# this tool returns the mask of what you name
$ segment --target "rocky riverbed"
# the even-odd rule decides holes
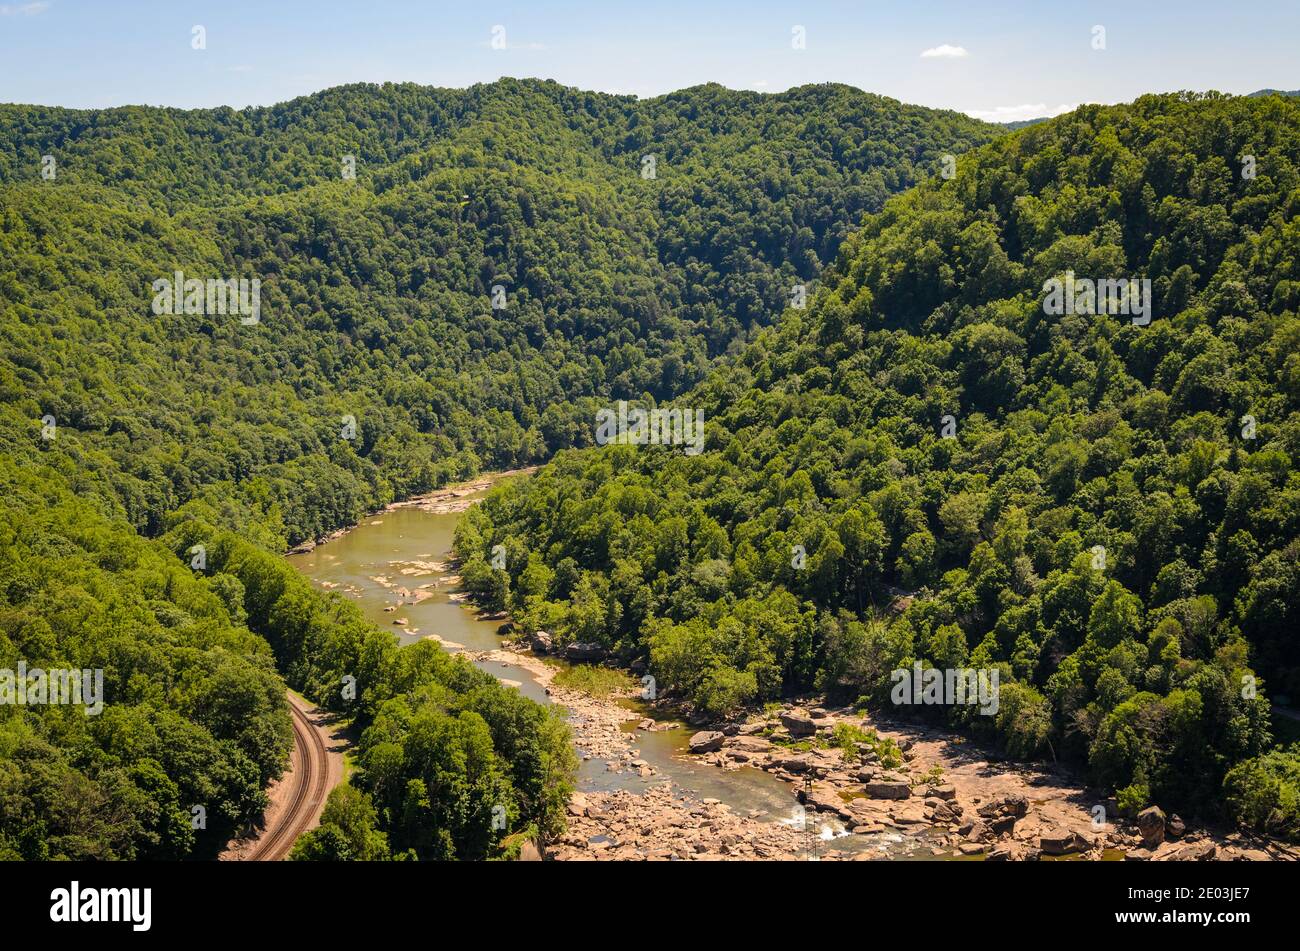
[[[674,721],[641,717],[619,702],[619,696],[601,697],[553,683],[558,669],[529,653],[508,649],[473,653],[473,660],[496,662],[527,670],[545,689],[551,700],[567,709],[577,751],[582,759],[600,761],[609,772],[630,772],[650,782],[644,791],[575,792],[570,801],[567,834],[550,848],[549,857],[562,860],[605,859],[687,860],[777,858],[795,858],[803,851],[804,833],[788,818],[736,812],[716,798],[697,799],[682,792],[671,780],[658,778],[653,767],[638,756],[637,741],[642,733],[680,726]]]
[[[484,492],[502,479],[534,473],[537,466],[489,473],[469,482],[460,483],[427,493],[411,499],[390,503],[383,511],[395,511],[414,508],[434,514],[446,514],[463,512],[478,500],[474,497]]]
[[[1091,792],[1066,772],[1041,766],[994,760],[959,736],[918,726],[882,723],[852,710],[786,706],[776,712],[694,735],[691,748],[721,769],[758,765],[804,790],[808,806],[842,821],[856,835],[873,835],[889,829],[921,840],[932,855],[980,857],[990,860],[1032,860],[1065,857],[1094,860],[1295,860],[1295,850],[1253,836],[1194,827],[1152,806],[1131,820],[1121,817],[1116,803]],[[869,853],[881,858],[890,856],[888,847]]]
[[[809,701],[696,732],[682,756],[724,771],[758,767],[790,785],[791,816],[741,814],[716,799],[699,799],[683,794],[667,779],[642,791],[578,792],[571,798],[569,832],[549,850],[556,859],[795,859],[810,854],[804,827],[852,835],[854,848],[813,850],[822,858],[889,859],[901,857],[1030,860],[1061,858],[1089,860],[1281,860],[1297,858],[1293,849],[1239,833],[1197,827],[1152,807],[1133,819],[1120,817],[1116,803],[1092,792],[1064,769],[999,760],[955,734],[916,725],[878,720],[849,708],[828,708]],[[550,698],[568,709],[580,755],[602,761],[608,771],[634,771],[651,780],[655,770],[637,756],[637,736],[679,724],[637,714],[614,697],[600,698],[552,683],[557,669],[520,647],[482,653],[481,657],[527,669],[543,683]]]

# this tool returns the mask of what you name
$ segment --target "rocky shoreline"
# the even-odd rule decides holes
[[[711,860],[797,857],[802,850],[803,834],[791,825],[761,819],[758,815],[738,814],[717,799],[698,800],[681,793],[669,779],[651,783],[645,791],[575,792],[570,799],[568,828],[564,836],[549,847],[547,857],[559,860]],[[558,669],[530,653],[506,648],[469,654],[472,659],[500,662],[531,672],[555,703],[567,708],[578,754],[585,760],[603,761],[608,772],[634,772],[647,781],[656,778],[654,768],[638,757],[635,746],[639,733],[672,728],[680,723],[638,717],[614,696],[602,698],[554,683]],[[624,729],[631,720],[638,720],[635,730]]]
[[[1131,821],[1120,816],[1116,802],[1092,793],[1065,772],[1038,765],[996,761],[959,736],[927,727],[881,723],[850,709],[800,708],[787,704],[775,713],[692,736],[692,748],[717,767],[758,766],[803,789],[808,807],[840,819],[857,836],[891,830],[923,839],[934,857],[981,857],[988,860],[1032,860],[1068,857],[1089,860],[1296,860],[1296,850],[1258,837],[1189,826],[1181,819],[1150,806]],[[889,857],[888,849],[875,849],[867,857]]]
[[[847,708],[829,709],[811,702],[801,706],[791,704],[693,735],[684,756],[724,771],[747,767],[763,769],[789,784],[792,808],[800,801],[815,829],[835,827],[857,838],[856,848],[822,849],[821,859],[966,858],[974,860],[1291,860],[1296,850],[1247,834],[1194,827],[1153,807],[1131,820],[1120,817],[1116,803],[1090,791],[1067,772],[1043,765],[998,760],[957,735],[924,726],[883,721]],[[644,791],[576,792],[570,802],[569,832],[550,848],[549,857],[564,860],[647,859],[793,859],[807,857],[808,841],[798,822],[738,814],[716,799],[694,800],[665,780]],[[576,745],[584,758],[604,760],[608,770],[631,770],[652,778],[654,769],[636,757],[635,744],[638,733],[679,724],[642,716],[633,731],[626,727],[638,715],[612,698],[600,698],[552,683],[557,669],[519,645],[474,655],[528,669],[542,683],[553,700],[569,709]]]
[[[414,508],[436,514],[443,514],[463,512],[473,505],[476,499],[469,498],[490,488],[499,481],[509,477],[531,474],[537,470],[537,465],[517,469],[486,473],[476,479],[467,482],[459,483],[409,499],[391,503],[384,507],[383,511],[393,511],[401,509]]]

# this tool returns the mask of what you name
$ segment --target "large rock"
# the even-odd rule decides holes
[[[779,716],[780,721],[792,737],[804,737],[814,735],[818,729],[812,717],[799,711],[784,711]]]
[[[987,854],[986,861],[1038,861],[1041,856],[1040,850],[1020,843],[1010,842],[994,846]]]
[[[721,749],[725,738],[723,733],[716,731],[703,731],[695,734],[689,739],[689,752],[696,754],[714,752]]]
[[[809,760],[806,756],[798,755],[780,756],[775,756],[770,760],[771,764],[774,768],[783,769],[792,773],[800,773],[805,772],[810,768],[811,764]]]
[[[577,662],[602,661],[607,655],[607,651],[602,645],[592,642],[570,643],[565,650],[565,658],[570,661]]]
[[[535,653],[545,654],[550,653],[553,649],[553,638],[548,632],[542,631],[537,631],[530,637],[530,646]]]
[[[977,811],[982,818],[989,819],[997,819],[1007,817],[1022,818],[1027,814],[1029,804],[1027,799],[1023,795],[1015,794],[1007,794],[991,800],[981,805]]]
[[[957,833],[962,836],[971,841],[980,841],[988,837],[989,831],[987,827],[983,821],[974,819],[968,819],[959,826]]]
[[[991,833],[996,836],[1006,835],[1013,832],[1017,821],[1028,813],[1028,801],[1024,796],[1017,794],[1008,794],[996,798],[980,806],[977,814],[985,820]]]
[[[839,797],[837,792],[833,789],[823,787],[813,788],[810,794],[806,797],[805,804],[813,807],[820,813],[829,813],[835,815],[843,821],[851,821],[853,817],[849,804]]]
[[[1091,843],[1081,835],[1061,827],[1044,833],[1039,838],[1039,847],[1044,854],[1053,855],[1064,855],[1083,852],[1089,848]]]
[[[1162,810],[1155,805],[1141,811],[1137,817],[1137,824],[1144,843],[1149,848],[1157,846],[1164,841],[1166,830],[1166,817]]]
[[[863,785],[866,795],[874,799],[882,799],[899,800],[908,799],[911,795],[911,786],[905,781],[874,780]]]
[[[1183,820],[1177,814],[1170,816],[1166,824],[1166,834],[1168,838],[1178,840],[1186,833],[1186,826]]]
[[[956,803],[931,796],[924,799],[928,817],[933,821],[940,823],[957,823],[961,821],[962,815],[962,809]]]

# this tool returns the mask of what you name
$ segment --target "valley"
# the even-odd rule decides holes
[[[1293,97],[1171,92],[1078,109],[1015,130],[825,82],[767,95],[707,84],[645,99],[508,77],[464,89],[356,83],[249,110],[0,106],[0,505],[0,655],[14,670],[92,671],[103,706],[0,704],[0,856],[40,861],[214,858],[261,826],[269,856],[307,861],[476,860],[529,857],[1114,858],[1282,857],[1300,832],[1292,702],[1298,687],[1300,367],[1297,102]],[[350,727],[346,776],[319,769],[291,695]]]

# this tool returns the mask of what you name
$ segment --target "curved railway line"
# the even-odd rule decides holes
[[[258,842],[245,858],[254,861],[278,861],[287,856],[297,838],[312,824],[322,807],[328,791],[329,771],[328,752],[319,730],[308,717],[299,699],[289,693],[288,698],[292,716],[297,764],[290,777],[294,787],[286,807],[275,820],[274,826],[266,829]]]

